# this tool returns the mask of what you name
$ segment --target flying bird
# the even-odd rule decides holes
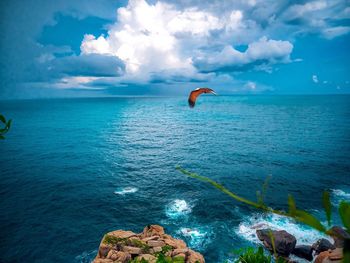
[[[192,91],[191,92],[188,99],[189,106],[192,108],[196,105],[195,104],[197,97],[203,93],[211,93],[215,95],[218,95],[212,89],[208,88],[198,88]]]

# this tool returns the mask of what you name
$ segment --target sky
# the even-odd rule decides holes
[[[97,1],[79,0],[1,0],[0,5],[0,99],[57,97],[137,95],[145,96],[182,95],[197,87],[211,87],[221,94],[345,94],[350,93],[350,0],[287,1],[283,0],[181,0],[177,1],[159,0],[101,0]]]

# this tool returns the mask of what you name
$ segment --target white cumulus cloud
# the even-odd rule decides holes
[[[81,53],[86,54],[94,53],[115,56],[122,60],[125,64],[126,75],[122,78],[127,80],[134,79],[138,82],[167,81],[167,77],[180,80],[182,76],[191,81],[201,81],[213,76],[204,76],[202,72],[209,73],[221,67],[260,64],[265,63],[269,64],[290,62],[289,57],[294,46],[288,41],[273,40],[263,37],[256,41],[249,43],[248,48],[245,52],[240,52],[231,47],[234,41],[233,36],[241,34],[245,30],[249,35],[251,25],[245,22],[243,12],[238,9],[233,9],[219,15],[206,10],[193,7],[181,8],[167,3],[159,2],[151,5],[144,0],[130,0],[127,6],[117,9],[117,21],[110,27],[107,35],[95,36],[86,34],[81,44]],[[218,54],[213,51],[219,47],[223,49]]]
[[[158,2],[154,5],[149,4],[143,0],[131,0],[127,7],[118,8],[118,20],[110,29],[107,37],[101,36],[97,38],[91,35],[86,35],[81,45],[81,49],[82,53],[91,53],[108,54],[116,56],[123,60],[126,65],[126,70],[128,74],[135,74],[142,76],[146,79],[150,73],[164,70],[179,69],[186,71],[196,71],[191,63],[191,58],[183,56],[180,49],[180,43],[176,36],[177,33],[208,34],[208,31],[216,27],[217,19],[204,12],[194,10],[190,11],[180,12],[176,10],[170,5]],[[188,25],[193,23],[192,28]]]
[[[250,43],[246,51],[241,52],[228,45],[221,51],[217,53],[206,54],[205,56],[196,59],[195,63],[200,70],[207,72],[218,70],[230,71],[236,69],[245,69],[245,67],[249,66],[270,65],[276,63],[283,63],[290,62],[290,55],[293,49],[293,45],[288,41],[272,40],[262,36],[258,41]]]

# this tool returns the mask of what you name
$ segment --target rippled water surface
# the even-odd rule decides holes
[[[284,228],[300,237],[301,244],[311,242],[319,236],[313,231],[283,218],[263,215],[234,201],[206,184],[184,176],[175,169],[177,165],[214,179],[240,195],[253,199],[268,175],[272,175],[266,200],[274,208],[286,208],[287,193],[293,194],[301,208],[307,208],[318,216],[323,216],[320,202],[323,189],[331,189],[335,208],[341,199],[350,199],[350,96],[203,96],[195,109],[189,109],[185,98],[119,98],[0,101],[0,112],[13,120],[13,127],[4,141],[0,141],[1,150],[0,161],[0,223],[1,229],[0,262],[88,262],[95,254],[101,238],[105,232],[121,228],[140,232],[146,224],[162,224],[171,235],[185,239],[188,244],[204,254],[208,262],[222,262],[228,258],[231,250],[256,242],[251,226],[260,223],[277,228]]]

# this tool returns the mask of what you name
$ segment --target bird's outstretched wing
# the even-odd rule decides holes
[[[191,92],[188,99],[189,106],[192,108],[196,105],[195,104],[197,97],[203,93],[211,93],[216,95],[216,94],[213,89],[207,88],[198,88],[192,91]]]

